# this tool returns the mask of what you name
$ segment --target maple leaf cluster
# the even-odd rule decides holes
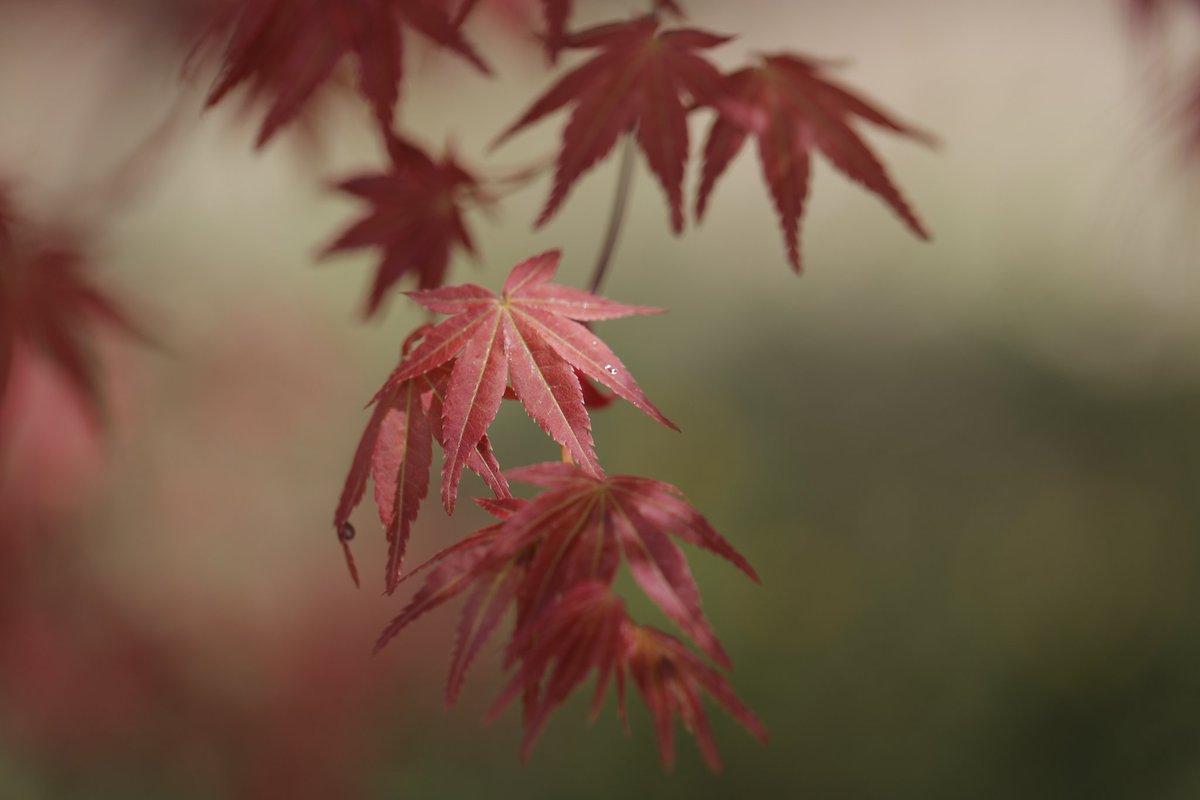
[[[555,112],[569,108],[548,197],[534,224],[538,228],[553,218],[581,177],[610,155],[622,137],[632,137],[666,196],[671,228],[678,235],[685,226],[684,180],[690,158],[687,116],[703,108],[715,113],[703,151],[702,174],[695,202],[695,220],[703,218],[714,186],[750,136],[757,142],[764,181],[779,216],[790,265],[800,272],[799,226],[808,194],[811,154],[818,150],[841,172],[881,198],[919,238],[929,238],[926,229],[852,124],[858,119],[928,144],[933,137],[896,119],[826,76],[824,62],[792,53],[764,55],[758,65],[723,74],[704,54],[733,38],[693,27],[663,28],[663,17],[682,17],[683,9],[674,0],[657,0],[650,15],[573,32],[567,30],[573,5],[569,0],[541,0],[545,28],[540,37],[552,61],[568,50],[592,50],[592,57],[562,75],[495,139],[493,147]],[[222,9],[211,29],[226,32],[228,40],[220,73],[209,92],[208,105],[219,103],[234,87],[245,84],[269,106],[256,139],[261,147],[297,116],[344,59],[355,61],[355,84],[374,114],[392,160],[389,170],[347,178],[338,187],[372,204],[370,213],[339,236],[326,253],[377,246],[382,254],[366,305],[367,316],[377,312],[388,289],[409,274],[422,290],[442,285],[454,251],[474,252],[464,219],[465,210],[493,199],[484,181],[450,154],[438,160],[395,129],[403,71],[403,32],[410,28],[488,74],[488,66],[460,29],[479,3],[469,0],[455,8],[436,0],[248,0]]]
[[[497,197],[490,180],[463,166],[452,152],[435,158],[392,127],[400,70],[391,50],[366,51],[342,33],[340,54],[354,50],[365,76],[368,62],[392,64],[386,80],[359,84],[380,125],[391,163],[385,171],[346,178],[337,187],[371,206],[324,250],[326,254],[377,246],[383,254],[365,308],[376,314],[390,289],[409,274],[416,280],[409,298],[446,319],[418,327],[404,344],[400,361],[376,396],[333,519],[352,577],[360,581],[350,545],[357,532],[350,519],[370,483],[388,546],[384,585],[388,594],[417,573],[425,580],[378,640],[380,648],[415,620],[459,595],[464,599],[445,692],[450,703],[459,695],[468,668],[506,617],[515,620],[504,658],[513,676],[493,711],[522,696],[526,754],[551,713],[594,670],[597,709],[610,679],[616,682],[623,715],[625,679],[631,678],[653,714],[664,763],[673,760],[673,717],[696,735],[708,764],[719,766],[701,695],[710,694],[756,737],[765,738],[765,728],[740,702],[719,669],[732,666],[707,619],[679,540],[719,555],[757,581],[748,562],[670,485],[639,477],[606,475],[596,454],[589,411],[621,397],[663,425],[676,427],[650,402],[624,365],[589,327],[598,322],[661,310],[618,303],[552,282],[561,254],[549,251],[514,266],[499,294],[477,285],[443,286],[455,251],[475,252],[464,215]],[[789,53],[762,56],[757,65],[724,74],[705,55],[730,37],[691,27],[663,28],[663,16],[683,16],[676,2],[659,0],[650,15],[570,32],[568,0],[542,0],[543,45],[552,64],[568,50],[592,50],[591,58],[565,72],[494,140],[493,148],[557,111],[569,109],[548,198],[533,225],[538,228],[557,214],[574,185],[624,138],[639,149],[666,196],[672,231],[686,227],[684,181],[690,156],[688,115],[703,108],[715,113],[705,148],[694,217],[701,219],[716,183],[750,136],[757,142],[765,182],[780,216],[790,264],[800,271],[799,226],[808,192],[811,153],[817,149],[845,174],[879,196],[922,239],[929,234],[852,125],[858,119],[928,143],[931,137],[895,119],[825,76],[825,63]],[[477,501],[499,519],[406,573],[403,558],[430,485],[435,441],[444,453],[439,493],[446,512],[453,513],[464,468],[480,475],[492,495]],[[506,398],[516,400],[545,433],[562,447],[563,462],[502,471],[486,434]],[[642,590],[695,646],[631,620],[611,587],[623,563]],[[268,48],[256,73],[253,50],[232,48],[211,99],[219,99],[234,77],[255,75],[264,87],[276,58]],[[262,143],[310,92],[311,81],[279,94],[259,135]],[[424,28],[430,39],[471,57],[460,36]],[[509,479],[540,487],[532,500],[512,496]],[[447,17],[457,27],[478,4],[469,0]],[[328,37],[330,24],[311,2],[310,21]],[[276,35],[265,21],[260,36]]]
[[[655,716],[664,759],[670,763],[672,713],[700,737],[706,758],[715,769],[718,763],[697,688],[705,688],[757,736],[765,736],[762,725],[738,701],[724,678],[675,639],[629,621],[610,588],[623,562],[647,596],[714,662],[727,669],[731,663],[702,611],[699,590],[675,538],[725,558],[756,581],[751,565],[671,485],[634,476],[606,476],[597,457],[581,381],[592,379],[666,426],[675,427],[647,398],[617,356],[585,324],[659,310],[622,304],[551,282],[561,255],[552,250],[514,266],[499,295],[472,284],[409,293],[417,302],[449,318],[418,329],[406,344],[402,359],[374,400],[374,411],[358,447],[334,520],[354,579],[359,577],[350,550],[352,511],[364,496],[368,475],[374,480],[376,506],[390,546],[384,582],[389,593],[411,575],[427,570],[426,581],[379,638],[379,648],[418,617],[460,595],[466,595],[447,684],[447,701],[457,698],[468,667],[510,609],[517,621],[506,651],[506,664],[517,672],[499,705],[518,693],[524,696],[527,751],[549,714],[594,667],[600,673],[599,696],[609,675],[631,673]],[[446,512],[453,512],[464,467],[480,474],[494,495],[480,501],[500,521],[466,537],[405,576],[401,571],[410,531],[428,490],[434,440],[445,452],[440,493]],[[501,472],[486,434],[506,395],[518,400],[532,419],[563,448],[565,461]],[[508,479],[540,486],[543,491],[530,501],[512,497]]]

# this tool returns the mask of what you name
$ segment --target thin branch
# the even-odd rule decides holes
[[[603,244],[597,258],[590,283],[589,291],[594,294],[598,292],[609,268],[624,219],[629,197],[634,163],[635,140],[632,132],[626,135],[620,158],[618,179],[616,187],[607,230]]]

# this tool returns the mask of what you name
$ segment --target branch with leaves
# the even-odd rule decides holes
[[[738,699],[719,669],[732,663],[702,611],[700,593],[677,539],[717,554],[757,581],[753,568],[674,487],[648,478],[606,475],[595,450],[589,408],[598,384],[662,424],[675,427],[648,399],[618,357],[590,328],[593,323],[662,310],[618,303],[596,295],[611,264],[638,150],[665,193],[671,228],[678,235],[685,227],[684,177],[690,157],[687,116],[703,109],[713,113],[694,212],[702,217],[715,184],[750,137],[758,144],[765,182],[781,218],[789,262],[800,271],[798,226],[807,196],[811,151],[818,150],[846,175],[881,197],[920,238],[929,235],[852,125],[856,118],[927,143],[933,140],[824,76],[823,62],[788,53],[761,57],[760,64],[725,75],[703,55],[731,38],[693,27],[666,28],[659,14],[569,32],[567,2],[544,2],[547,55],[554,61],[574,50],[591,51],[592,57],[564,73],[495,140],[494,146],[560,110],[568,111],[549,196],[533,226],[540,227],[557,213],[575,184],[625,140],[612,214],[588,292],[552,282],[561,253],[549,251],[515,265],[498,294],[478,285],[442,286],[454,248],[474,250],[461,213],[492,194],[450,155],[439,162],[380,122],[392,163],[389,173],[351,177],[339,187],[371,203],[368,214],[340,235],[326,252],[377,246],[382,254],[366,310],[375,313],[388,290],[410,273],[419,287],[407,296],[446,319],[417,328],[405,343],[401,360],[374,398],[372,414],[358,447],[333,520],[356,582],[351,516],[370,483],[389,547],[384,582],[388,594],[418,574],[425,580],[376,643],[381,648],[413,621],[454,598],[465,597],[446,689],[448,703],[457,699],[469,666],[506,617],[515,619],[503,660],[514,674],[491,713],[522,697],[526,754],[551,713],[594,671],[597,710],[610,679],[615,679],[623,713],[625,677],[631,677],[652,713],[664,763],[673,760],[673,716],[698,737],[706,760],[715,770],[719,763],[701,696],[709,693],[756,737],[766,740],[765,727]],[[443,451],[440,498],[447,513],[454,511],[464,468],[479,474],[493,494],[476,501],[499,519],[405,573],[406,547],[430,486],[434,441]],[[486,433],[506,398],[518,401],[542,430],[562,447],[563,462],[502,471]],[[612,587],[621,565],[700,652],[695,654],[681,640],[630,620]],[[539,486],[540,493],[528,500],[513,498],[508,480]]]

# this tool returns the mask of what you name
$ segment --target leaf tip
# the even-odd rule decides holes
[[[360,580],[356,564],[350,546],[350,542],[354,537],[356,532],[354,526],[348,521],[341,521],[337,526],[337,534],[343,549],[348,569],[356,588],[361,588]]]

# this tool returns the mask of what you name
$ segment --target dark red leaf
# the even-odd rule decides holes
[[[446,602],[472,586],[483,576],[494,574],[490,553],[497,534],[498,524],[482,530],[438,554],[406,576],[411,577],[419,572],[429,570],[425,582],[397,617],[391,621],[381,634],[374,647],[378,653],[394,636],[422,615]]]
[[[666,484],[632,476],[596,477],[574,464],[548,463],[509,471],[511,479],[546,487],[544,491],[502,524],[503,537],[498,553],[514,553],[537,545],[521,592],[525,606],[534,615],[558,595],[584,580],[598,580],[607,584],[613,579],[622,554],[643,591],[710,656],[726,666],[730,662],[703,613],[699,592],[681,549],[670,539],[671,534],[726,558],[755,578],[748,564],[703,518],[682,500],[678,490]]]
[[[85,274],[89,265],[73,237],[66,233],[44,230],[18,217],[4,190],[0,186],[0,396],[5,390],[14,353],[18,346],[27,346],[41,352],[61,371],[90,413],[99,421],[103,410],[103,402],[89,344],[91,326],[105,326],[134,338],[145,339],[122,309],[88,282]]]
[[[221,71],[208,96],[207,105],[217,104],[236,86],[247,82],[255,93],[270,96],[270,105],[259,132],[257,146],[265,144],[281,127],[291,121],[321,85],[327,81],[342,59],[353,54],[359,91],[370,104],[382,128],[390,131],[398,101],[403,68],[403,30],[411,27],[437,44],[457,53],[485,73],[489,69],[453,23],[442,0],[242,0],[234,15]]]
[[[726,77],[726,91],[740,102],[727,101],[720,105],[705,146],[703,173],[696,204],[696,218],[702,218],[712,189],[750,135],[756,136],[764,180],[776,206],[786,241],[789,262],[798,273],[801,269],[799,226],[808,192],[811,150],[819,149],[838,170],[884,200],[921,239],[930,237],[880,163],[850,125],[856,117],[928,144],[934,140],[927,134],[896,121],[849,90],[825,78],[821,62],[789,54],[763,56],[761,66],[741,70]]]
[[[526,697],[525,733],[521,754],[526,758],[549,717],[594,669],[597,675],[591,708],[593,718],[601,707],[610,679],[616,678],[619,712],[624,719],[624,690],[627,671],[650,711],[664,764],[669,768],[674,764],[674,716],[678,716],[688,731],[694,734],[710,768],[718,772],[721,766],[702,696],[706,692],[719,702],[756,738],[765,743],[768,735],[763,725],[737,697],[725,677],[711,668],[673,637],[652,628],[639,626],[628,619],[624,606],[603,581],[583,581],[564,593],[558,601],[530,619],[509,644],[510,657],[521,664],[489,712],[489,718],[496,716],[521,693]]]
[[[523,575],[522,571],[514,564],[505,569],[499,569],[485,580],[477,581],[461,613],[456,643],[447,677],[446,702],[452,705],[457,699],[465,680],[467,670],[499,624],[510,606],[516,598],[518,586]]]
[[[418,288],[429,289],[443,285],[453,251],[457,247],[474,254],[474,246],[462,216],[467,203],[483,199],[479,184],[474,176],[455,161],[450,152],[441,160],[435,160],[411,143],[390,136],[392,169],[385,173],[360,175],[341,182],[337,188],[371,203],[370,212],[342,233],[324,251],[325,255],[366,247],[380,247],[382,255],[368,299],[365,312],[368,317],[376,312],[388,290],[407,275],[415,275]]]
[[[688,102],[713,103],[720,96],[722,81],[716,68],[696,52],[725,42],[729,38],[691,29],[660,31],[656,16],[596,27],[565,37],[565,46],[600,50],[592,59],[565,74],[495,141],[497,145],[521,129],[568,105],[574,104],[564,132],[552,191],[535,224],[540,227],[554,215],[576,181],[610,153],[621,134],[634,133],[650,168],[666,192],[674,232],[683,230],[682,180],[689,148],[686,120]]]
[[[702,699],[702,693],[709,694],[728,710],[754,737],[765,744],[767,739],[766,728],[734,693],[725,677],[711,668],[675,638],[653,628],[628,625],[625,630],[627,640],[626,665],[653,718],[663,763],[669,768],[674,764],[673,716],[678,715],[685,728],[695,736],[707,763],[713,771],[720,771],[721,764]]]
[[[458,631],[447,680],[446,699],[450,705],[457,699],[469,667],[516,599],[516,591],[524,572],[524,554],[496,556],[496,547],[501,535],[501,525],[497,524],[484,529],[438,554],[409,574],[408,578],[428,568],[428,573],[424,583],[400,614],[385,628],[376,644],[377,652],[404,628],[422,615],[464,592],[470,592],[460,616]]]

